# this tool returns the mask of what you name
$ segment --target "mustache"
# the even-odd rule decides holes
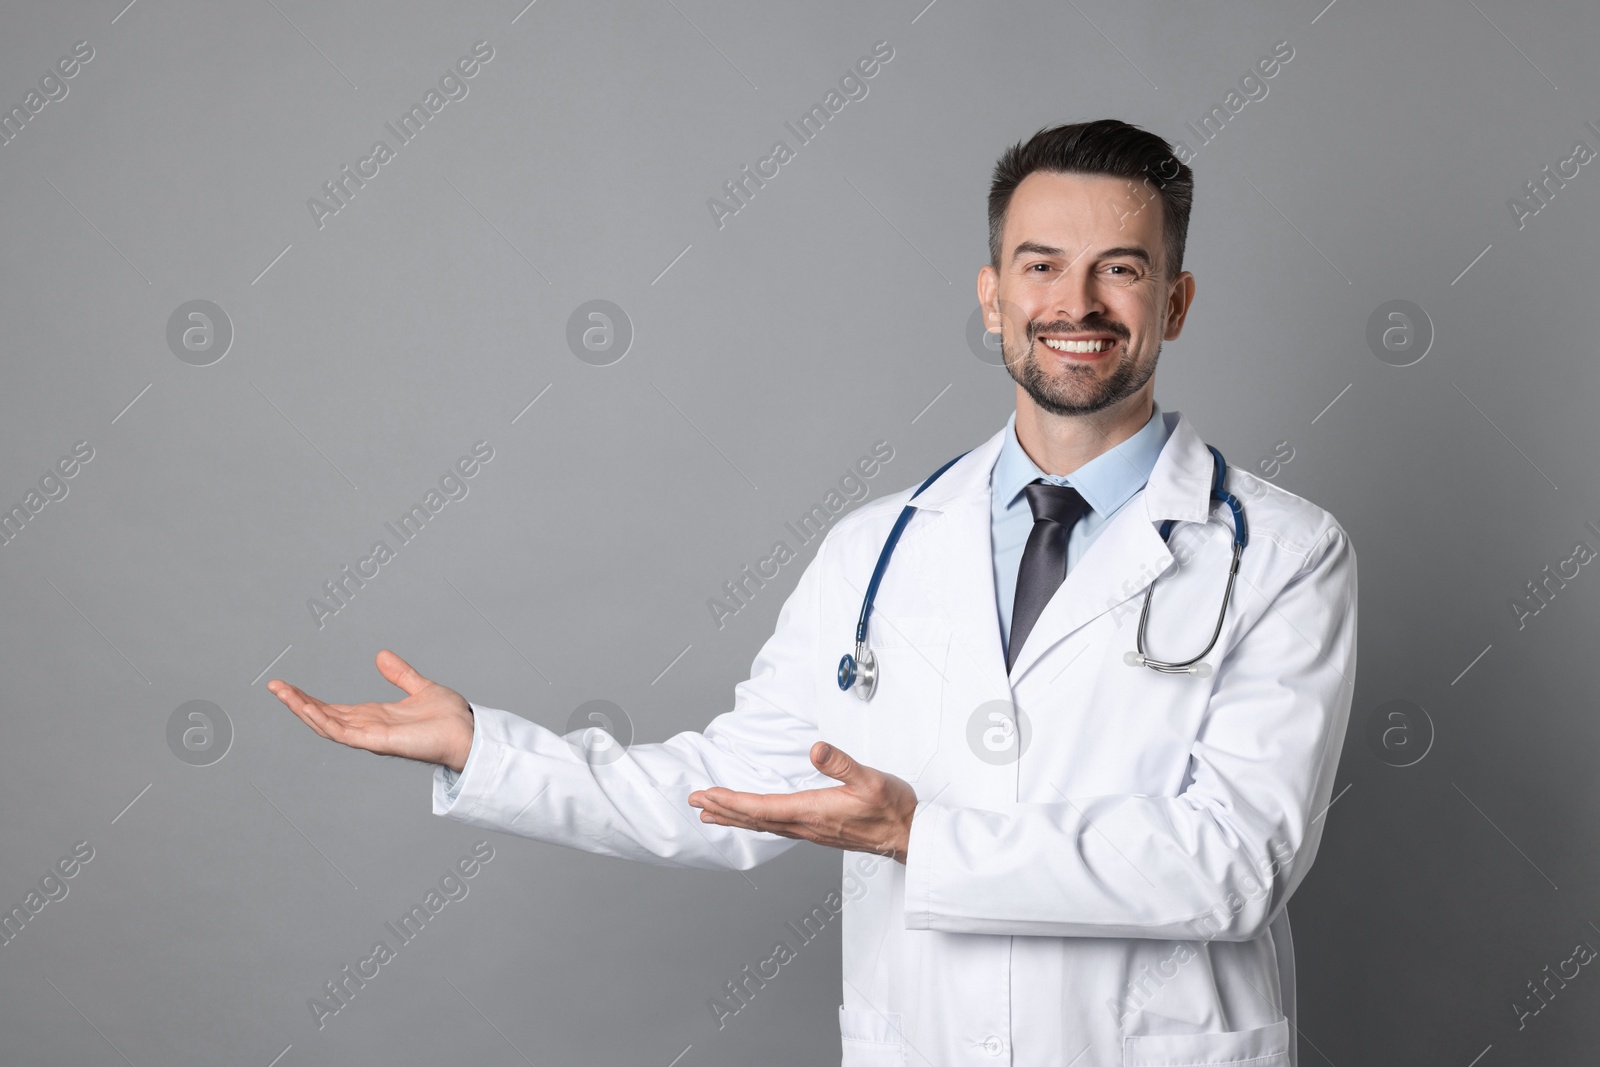
[[[1029,340],[1035,340],[1042,333],[1083,333],[1088,332],[1107,333],[1124,340],[1130,339],[1130,331],[1122,325],[1108,320],[1093,318],[1077,324],[1063,320],[1041,323],[1032,323],[1029,327]]]

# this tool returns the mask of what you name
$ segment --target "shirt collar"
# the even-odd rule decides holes
[[[1139,431],[1116,446],[1092,459],[1067,476],[1048,475],[1041,471],[1022,448],[1015,432],[1015,411],[1009,418],[1003,433],[1003,443],[991,475],[991,486],[995,501],[1004,509],[1016,505],[1024,486],[1038,479],[1057,485],[1069,485],[1078,490],[1090,507],[1102,518],[1109,517],[1146,484],[1170,433],[1159,405],[1152,400],[1152,416]]]

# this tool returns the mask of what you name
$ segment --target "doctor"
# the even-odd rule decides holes
[[[1153,377],[1162,341],[1179,337],[1196,285],[1181,267],[1194,178],[1158,136],[1105,119],[1043,130],[1001,155],[989,190],[990,262],[978,271],[978,295],[1016,385],[1016,415],[923,488],[876,590],[865,641],[878,670],[871,698],[840,687],[839,655],[853,651],[863,596],[890,531],[916,486],[854,511],[829,530],[727,710],[696,731],[586,761],[586,748],[512,713],[471,704],[384,649],[376,666],[407,698],[352,706],[324,703],[277,679],[268,687],[319,735],[354,747],[435,763],[433,811],[472,825],[654,864],[748,870],[804,840],[839,849],[864,890],[844,903],[841,1031],[844,1065],[1011,1063],[1028,1067],[1144,1067],[1221,1064],[1279,1067],[1296,1064],[1294,963],[1286,905],[1316,855],[1350,707],[1356,662],[1356,560],[1348,535],[1326,510],[1229,465],[1224,486],[1243,507],[1248,537],[1230,586],[1236,527],[1230,505],[1212,498],[1213,456],[1190,421],[1155,404]],[[1215,629],[1215,642],[1190,673],[1162,673],[1129,656],[1177,662],[1197,656]]]

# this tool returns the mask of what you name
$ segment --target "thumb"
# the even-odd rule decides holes
[[[825,742],[817,742],[812,748],[810,755],[814,766],[827,776],[847,783],[858,775],[859,765],[843,751]]]
[[[377,655],[375,662],[381,674],[390,682],[405,691],[408,696],[415,695],[434,683],[421,675],[398,655],[387,649],[383,649]]]

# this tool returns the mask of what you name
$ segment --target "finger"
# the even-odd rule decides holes
[[[305,699],[290,687],[285,687],[275,693],[286,707],[317,734],[326,739],[330,739],[329,724],[326,714],[322,712],[311,702]]]
[[[737,802],[723,803],[716,797],[707,797],[701,804],[703,815],[708,812],[723,824],[831,845],[839,840],[835,821],[824,814],[816,796],[823,792],[838,793],[838,789],[791,794],[762,795],[754,794],[739,794],[719,788],[719,792],[743,799]]]
[[[757,794],[733,791],[723,787],[713,787],[700,793],[700,802],[697,806],[723,814],[767,822],[786,823],[796,821],[799,815],[814,806],[811,794],[818,791],[809,791],[793,794]]]
[[[745,817],[732,813],[723,813],[710,809],[703,809],[700,816],[702,822],[736,827],[757,832],[764,832],[799,840],[809,840],[819,843],[829,843],[823,837],[803,826],[768,822]]]
[[[406,692],[408,696],[415,695],[434,683],[424,677],[402,658],[390,650],[384,649],[377,654],[375,662],[381,674],[389,681]]]
[[[810,756],[814,766],[827,776],[850,784],[860,778],[862,772],[871,768],[864,768],[841,750],[824,742],[819,741],[812,746]]]
[[[731,825],[754,830],[768,830],[771,824],[768,820],[759,817],[741,808],[723,805],[713,798],[707,797],[694,806],[700,807],[702,821],[714,821],[724,825]]]
[[[349,710],[346,705],[330,705],[311,697],[295,686],[279,681],[274,693],[292,712],[323,738],[346,744],[345,738],[349,731],[343,721],[338,717],[338,713]]]
[[[300,711],[308,707],[320,712],[325,716],[331,711],[348,711],[348,705],[329,704],[311,696],[295,686],[280,682],[275,695],[293,710]]]
[[[818,803],[803,803],[786,817],[781,818],[770,812],[765,817],[754,813],[751,809],[762,806],[748,801],[794,800],[807,797],[821,799],[823,794],[844,795],[843,787],[792,794],[761,795],[736,793],[720,786],[699,792],[691,803],[701,809],[700,821],[806,841],[838,849],[869,852],[895,859],[896,853],[892,840],[867,836],[871,831],[847,830]],[[719,802],[719,798],[741,798],[739,807],[731,807]]]
[[[301,708],[311,700],[307,695],[296,687],[277,678],[268,683],[267,688],[285,705],[298,714]]]

